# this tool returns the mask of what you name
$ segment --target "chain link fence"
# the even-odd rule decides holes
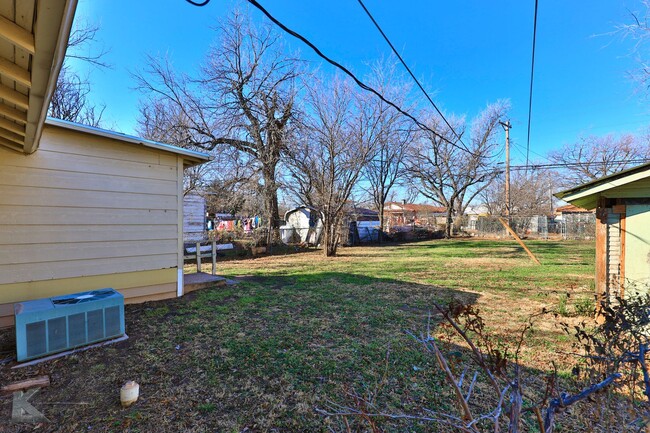
[[[595,214],[568,214],[558,218],[543,215],[525,216],[516,216],[510,217],[510,226],[521,238],[548,239],[559,239],[586,240],[595,238]],[[497,238],[506,238],[510,236],[497,216],[472,216],[463,218],[461,226],[462,230],[476,237]]]

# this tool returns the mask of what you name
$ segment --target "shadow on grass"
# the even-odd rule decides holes
[[[243,277],[239,285],[196,291],[182,298],[126,306],[128,340],[114,345],[78,353],[64,358],[17,370],[0,367],[3,383],[24,379],[39,374],[50,374],[53,384],[41,391],[30,401],[51,420],[57,431],[113,431],[118,430],[167,432],[188,431],[270,431],[327,431],[326,421],[313,410],[345,394],[346,389],[363,387],[379,380],[388,367],[396,391],[386,396],[386,404],[395,405],[404,399],[442,404],[439,378],[423,372],[432,361],[404,331],[425,329],[431,303],[457,298],[467,303],[476,302],[476,295],[432,286],[332,272],[284,277]],[[141,385],[141,398],[132,408],[122,409],[119,405],[119,387],[128,380],[134,380]],[[1,413],[10,413],[10,398],[0,401]],[[31,426],[16,426],[15,431],[31,431]],[[414,380],[422,385],[413,389]]]

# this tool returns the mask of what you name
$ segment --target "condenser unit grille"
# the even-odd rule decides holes
[[[86,292],[54,298],[23,302],[15,305],[16,317],[16,328],[17,356],[19,361],[35,358],[124,335],[124,307],[122,295],[111,289],[103,289],[99,291]]]

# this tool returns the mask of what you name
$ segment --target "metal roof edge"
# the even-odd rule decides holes
[[[205,162],[209,161],[213,159],[209,154],[154,141],[130,135],[86,125],[59,119],[48,117],[45,122],[45,124],[85,133],[104,137],[132,144],[136,144],[155,149],[162,150]]]

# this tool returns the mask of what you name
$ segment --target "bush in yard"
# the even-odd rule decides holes
[[[533,316],[523,328],[514,347],[505,345],[491,336],[477,308],[453,302],[447,307],[433,305],[443,320],[432,333],[430,319],[426,331],[417,335],[409,333],[434,359],[445,379],[446,391],[455,409],[441,408],[421,408],[415,412],[405,413],[384,410],[376,405],[376,395],[349,392],[344,403],[331,403],[328,408],[318,410],[324,415],[342,420],[341,431],[382,431],[381,422],[404,420],[420,425],[429,423],[455,431],[474,433],[505,431],[514,433],[522,431],[554,433],[561,416],[569,428],[597,432],[646,431],[650,393],[650,380],[645,359],[648,348],[649,295],[625,298],[601,307],[602,325],[591,326],[585,321],[571,329],[581,350],[579,363],[574,369],[574,378],[562,381],[556,370],[550,373],[526,371],[519,361],[519,351],[525,339],[533,330]],[[464,346],[469,349],[469,360],[464,362],[462,353],[451,342],[459,336]],[[574,388],[573,394],[561,391],[562,386]],[[535,316],[548,316],[545,311]],[[570,333],[569,325],[564,325],[566,331]]]

